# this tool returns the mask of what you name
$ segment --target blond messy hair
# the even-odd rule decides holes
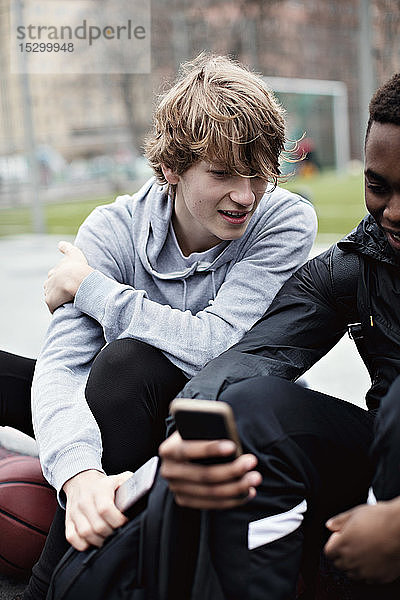
[[[261,77],[230,58],[203,53],[194,60],[182,65],[177,80],[171,89],[161,96],[154,114],[154,126],[145,143],[145,153],[160,183],[166,183],[161,167],[163,165],[180,175],[198,160],[207,160],[221,165],[227,172],[247,177],[259,177],[276,185],[280,174],[279,158],[285,142],[284,110],[266,87]]]

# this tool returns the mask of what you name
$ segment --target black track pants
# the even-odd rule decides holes
[[[30,399],[31,386],[35,364],[35,360],[0,351],[0,425],[7,425],[15,428],[31,436],[33,435]]]
[[[253,452],[258,458],[258,469],[264,477],[255,498],[238,509],[212,512],[210,547],[213,561],[227,600],[290,600],[295,598],[298,574],[301,568],[311,588],[322,547],[329,535],[323,524],[330,517],[365,501],[375,471],[374,490],[377,499],[388,499],[400,494],[400,436],[400,378],[396,380],[382,406],[371,459],[370,452],[374,437],[374,418],[372,414],[346,402],[309,390],[275,377],[260,377],[230,386],[220,397],[232,405],[245,452]],[[396,586],[360,586],[356,584],[353,589],[361,591],[357,598],[381,600],[388,598],[400,598],[400,588]]]
[[[220,397],[233,406],[244,449],[257,455],[263,479],[256,498],[239,509],[211,513],[210,546],[214,565],[218,574],[227,600],[244,599],[293,600],[297,578],[300,567],[310,583],[317,566],[321,549],[328,535],[323,525],[328,517],[365,501],[371,482],[377,500],[385,500],[400,495],[399,465],[400,461],[400,377],[395,381],[384,399],[374,426],[373,415],[348,403],[300,387],[275,377],[263,377],[230,386]],[[161,440],[154,441],[164,427],[163,420],[170,400],[185,383],[185,377],[156,350],[131,340],[120,340],[101,353],[93,366],[87,389],[88,401],[99,423],[104,443],[104,460],[112,473],[132,467],[129,459],[134,455],[133,464],[144,462]],[[43,598],[50,573],[67,546],[64,537],[64,512],[59,510],[42,557],[35,569],[26,598]],[[351,600],[392,600],[400,598],[399,587],[395,584],[386,586],[352,585]],[[122,409],[124,396],[146,399],[138,404],[140,430],[131,435],[124,414],[132,415],[132,402],[128,403],[127,413]],[[119,354],[126,358],[130,374],[134,363],[154,359],[145,377],[138,372],[129,386],[120,368]],[[112,388],[115,381],[124,392],[115,396]],[[113,441],[123,439],[129,442],[114,447]],[[145,448],[138,444],[142,437],[147,439]],[[113,415],[107,412],[108,401]]]

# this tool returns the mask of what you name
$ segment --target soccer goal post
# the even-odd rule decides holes
[[[330,97],[332,104],[331,118],[332,122],[334,163],[337,171],[342,171],[346,169],[350,159],[350,138],[348,108],[347,88],[344,82],[339,81],[278,77],[269,77],[267,76],[263,78],[270,89],[279,94],[295,94],[301,96],[313,96]]]

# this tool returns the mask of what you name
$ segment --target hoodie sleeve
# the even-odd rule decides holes
[[[37,361],[32,387],[32,406],[33,424],[44,476],[58,492],[69,478],[84,470],[95,469],[102,471],[101,459],[102,451],[101,435],[96,422],[86,402],[84,391],[91,365],[96,355],[104,344],[104,340],[101,329],[96,322],[81,313],[70,304],[66,304],[55,311],[47,335],[45,343]]]
[[[84,392],[86,383],[94,358],[105,344],[102,327],[94,320],[68,303],[60,307],[55,311],[41,352],[37,361],[32,388],[32,411],[34,428],[44,475],[59,493],[66,480],[80,472],[89,469],[101,470],[102,443],[99,428],[87,404]],[[120,202],[107,207],[96,209],[86,220],[77,237],[78,243],[92,264],[111,277],[121,280],[128,275],[123,271],[128,268],[119,257],[120,249],[115,239],[124,244],[133,244],[128,229],[124,229],[126,203]],[[105,227],[105,213],[110,213],[109,225]]]
[[[132,337],[157,347],[179,368],[190,378],[207,363],[238,341],[243,335],[263,314],[282,285],[307,258],[316,234],[316,219],[314,210],[310,204],[291,194],[291,199],[281,203],[275,212],[266,219],[263,227],[257,228],[257,234],[249,238],[241,259],[233,265],[213,301],[203,310],[194,315],[189,310],[183,311],[150,300],[143,291],[119,283],[99,270],[92,272],[82,283],[76,295],[74,306],[101,324],[107,342],[124,337]]]

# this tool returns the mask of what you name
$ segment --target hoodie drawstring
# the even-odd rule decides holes
[[[216,292],[215,275],[215,271],[213,270],[211,270],[212,283],[213,295],[213,300],[215,300],[217,292]]]
[[[183,284],[183,292],[182,307],[182,311],[185,311],[187,307],[186,308],[187,298],[187,283],[186,278],[182,278],[181,280]],[[215,300],[217,294],[215,278],[215,271],[211,269],[211,278],[212,288],[213,300]]]
[[[183,294],[182,307],[182,311],[185,311],[186,309],[187,291],[187,284],[186,279],[182,279],[183,287]]]

